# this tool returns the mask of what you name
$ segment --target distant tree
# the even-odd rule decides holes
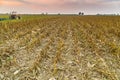
[[[84,13],[83,12],[79,12],[79,15],[84,15]]]
[[[41,13],[41,15],[46,15],[43,13]]]
[[[96,15],[100,15],[98,12]]]
[[[58,15],[61,15],[59,12]]]
[[[83,11],[81,14],[82,15],[84,15]]]
[[[81,12],[79,12],[79,15],[81,15]]]

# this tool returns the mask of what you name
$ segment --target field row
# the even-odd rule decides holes
[[[50,17],[52,16],[48,16],[45,18],[36,18],[32,20],[24,20],[12,22],[1,22],[0,24],[2,28],[0,28],[0,78],[4,80],[58,80],[119,80],[120,78],[119,73],[120,75],[120,26],[120,17],[104,16],[56,16]]]

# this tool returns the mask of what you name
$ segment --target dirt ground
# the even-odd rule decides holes
[[[58,18],[53,18],[50,20],[37,20],[35,24],[35,22],[30,24],[25,23],[24,28],[23,27],[19,30],[16,31],[13,36],[6,40],[2,43],[0,45],[0,80],[120,80],[120,58],[119,51],[113,54],[110,50],[111,50],[111,48],[108,43],[115,44],[115,46],[120,46],[120,42],[118,37],[114,36],[110,37],[111,35],[106,32],[105,35],[101,35],[105,33],[100,30],[106,30],[99,27],[95,29],[91,24],[81,20],[80,18],[72,17],[56,17]],[[97,35],[99,35],[102,37],[98,38],[97,39]],[[30,26],[31,27],[26,27],[26,26]]]

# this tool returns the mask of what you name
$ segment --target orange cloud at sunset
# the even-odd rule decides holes
[[[18,1],[12,1],[4,0],[0,0],[0,5],[5,6],[19,6],[23,4],[24,3],[22,3]]]
[[[25,0],[30,2],[33,3],[47,4],[51,4],[58,3],[58,0]]]

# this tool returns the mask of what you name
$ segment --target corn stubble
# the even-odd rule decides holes
[[[32,17],[29,21],[29,19],[19,21],[11,22],[0,22],[1,26],[0,31],[0,80],[120,80],[120,17],[118,16],[44,16],[43,18],[39,18],[42,16],[37,16],[37,18],[34,16],[30,16]]]

